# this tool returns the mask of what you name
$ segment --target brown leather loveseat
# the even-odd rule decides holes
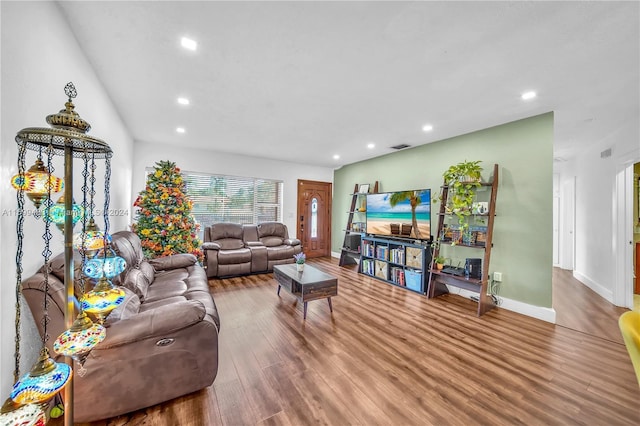
[[[243,225],[231,223],[218,223],[206,228],[204,234],[204,242],[202,247],[205,254],[206,273],[208,278],[270,272],[273,271],[274,265],[294,262],[294,255],[302,251],[299,239],[289,238],[287,227],[281,222],[265,222],[255,225]]]
[[[150,406],[205,388],[213,383],[218,369],[218,334],[220,327],[219,315],[209,289],[205,272],[192,254],[181,254],[148,260],[144,258],[139,237],[128,230],[112,234],[114,250],[127,261],[127,269],[113,281],[125,290],[125,300],[106,320],[107,329],[106,338],[91,351],[84,364],[85,375],[74,374],[74,422],[89,422],[112,417]],[[52,345],[58,335],[65,331],[64,310],[66,298],[64,288],[64,254],[54,257],[49,264],[48,284],[49,304],[48,345],[51,355],[55,356]],[[42,335],[44,284],[44,267],[34,275],[24,281],[22,291]],[[76,297],[80,298],[79,281],[82,261],[76,253],[75,258]]]

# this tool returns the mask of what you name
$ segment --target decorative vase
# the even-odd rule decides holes
[[[296,263],[296,267],[298,272],[303,272],[304,266],[304,264]]]

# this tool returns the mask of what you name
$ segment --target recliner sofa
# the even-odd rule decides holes
[[[289,238],[288,229],[282,222],[265,222],[256,225],[252,224],[217,223],[205,228],[203,248],[205,259],[207,278],[243,275],[247,274],[272,272],[274,265],[294,262],[293,256],[303,251],[299,239]]]
[[[213,383],[218,369],[218,336],[220,321],[215,303],[210,293],[205,272],[192,254],[181,254],[148,260],[144,258],[140,240],[134,232],[122,231],[113,234],[113,249],[128,262],[126,270],[112,281],[124,288],[126,295],[124,302],[108,316],[106,338],[93,349],[84,362],[85,375],[74,374],[74,422],[88,422],[109,418],[150,406],[205,388]],[[52,347],[54,341],[65,329],[64,308],[66,301],[64,285],[64,253],[50,260],[48,278],[48,346],[51,356],[56,357]],[[42,325],[45,278],[43,266],[37,273],[23,281],[22,291],[42,336]],[[80,283],[81,257],[75,252],[75,298],[81,297]]]

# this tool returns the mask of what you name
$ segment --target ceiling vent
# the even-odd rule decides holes
[[[406,144],[398,144],[400,145],[391,146],[391,149],[399,150],[404,149],[410,147],[410,145]]]
[[[600,157],[603,159],[610,157],[611,157],[612,153],[612,149],[610,148],[605,150],[600,153]]]

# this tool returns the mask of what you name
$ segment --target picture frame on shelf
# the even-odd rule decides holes
[[[360,184],[358,188],[358,193],[365,194],[367,194],[369,191],[370,185],[368,184]]]

